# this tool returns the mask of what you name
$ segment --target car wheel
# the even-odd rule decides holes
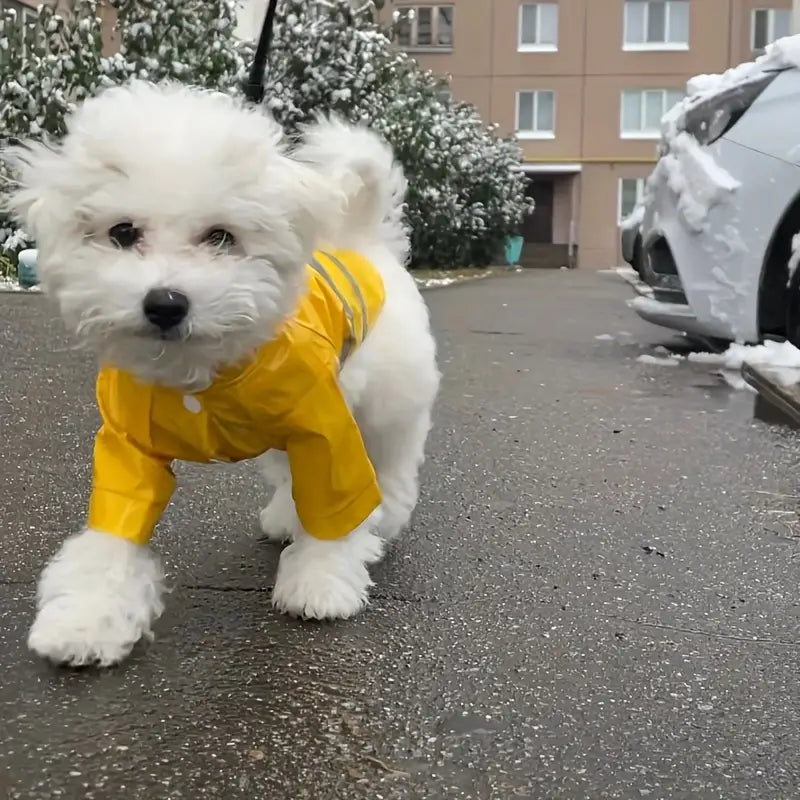
[[[796,347],[800,347],[800,269],[796,269],[790,279],[787,292],[786,317],[786,338]]]

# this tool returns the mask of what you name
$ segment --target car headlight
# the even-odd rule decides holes
[[[734,126],[760,95],[776,78],[782,70],[766,71],[755,78],[733,86],[692,107],[686,112],[682,128],[696,138],[701,145],[710,145],[721,137]]]

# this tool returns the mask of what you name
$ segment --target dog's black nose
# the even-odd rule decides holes
[[[144,299],[143,306],[144,314],[148,321],[163,331],[167,331],[179,325],[188,314],[190,304],[187,296],[181,292],[167,288],[157,288],[149,290]]]

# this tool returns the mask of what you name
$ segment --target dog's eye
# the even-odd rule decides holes
[[[206,233],[203,239],[204,243],[218,250],[228,250],[236,245],[236,239],[232,233],[222,228],[214,228]]]
[[[110,228],[108,234],[110,240],[113,244],[122,249],[129,249],[136,245],[140,240],[142,235],[141,230],[129,222],[123,222],[115,225]]]

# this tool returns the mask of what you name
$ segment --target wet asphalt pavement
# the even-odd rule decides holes
[[[663,341],[678,341],[634,318],[624,304],[630,290],[609,274],[536,271],[429,293],[446,373],[415,527],[376,571],[372,605],[357,621],[308,625],[279,617],[269,609],[269,594],[279,550],[256,539],[261,489],[251,466],[179,469],[181,488],[156,538],[174,587],[152,646],[138,648],[126,664],[110,671],[62,672],[37,661],[24,648],[38,570],[60,541],[83,523],[94,417],[91,361],[72,353],[42,297],[0,295],[0,798],[262,798],[269,800],[596,798],[800,798],[799,669],[800,527],[795,526],[800,455],[797,433],[753,419],[754,395],[727,387],[709,368],[685,363],[672,368],[639,364],[635,357]]]

